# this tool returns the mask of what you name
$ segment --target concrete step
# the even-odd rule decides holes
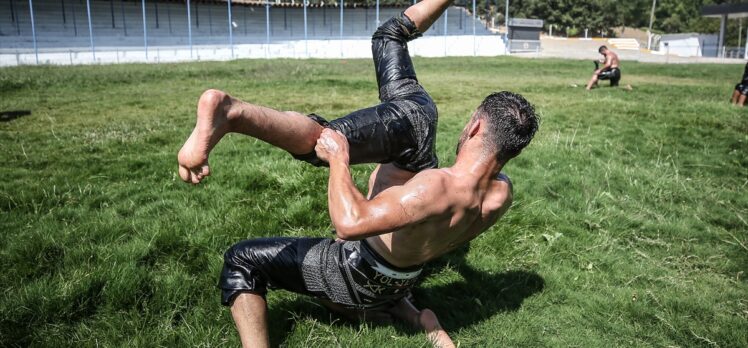
[[[613,39],[608,39],[608,44],[613,48],[623,50],[639,50],[640,48],[639,42],[635,39],[631,38],[617,38]]]

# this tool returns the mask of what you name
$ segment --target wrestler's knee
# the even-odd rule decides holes
[[[229,264],[238,265],[251,265],[253,262],[252,253],[254,248],[254,244],[252,240],[245,240],[231,246],[224,254],[224,259],[225,263]]]

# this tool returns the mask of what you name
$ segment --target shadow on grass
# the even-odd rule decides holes
[[[544,279],[538,273],[521,270],[515,270],[494,274],[483,272],[468,265],[465,261],[465,257],[470,248],[467,244],[462,248],[429,263],[424,270],[422,280],[442,272],[446,267],[456,271],[462,276],[461,280],[431,287],[417,287],[413,289],[414,303],[418,309],[430,308],[436,313],[442,325],[448,332],[455,331],[474,325],[499,313],[519,310],[524,300],[544,290]],[[283,344],[293,329],[295,316],[306,316],[317,321],[334,325],[347,327],[357,330],[359,323],[352,322],[326,308],[311,298],[300,296],[295,301],[283,301],[269,310],[269,323],[279,323],[269,326],[271,346],[277,346]],[[412,335],[421,333],[400,322],[389,324],[369,323],[373,326],[393,325],[402,334]],[[288,318],[291,312],[293,318]]]
[[[471,247],[467,245],[438,259],[427,265],[424,279],[445,269],[449,266],[461,276],[461,280],[431,287],[418,287],[413,290],[416,308],[430,308],[436,313],[442,325],[449,331],[458,330],[478,323],[489,318],[498,313],[519,310],[524,300],[543,290],[545,284],[543,278],[535,272],[520,270],[512,270],[494,274],[481,271],[474,268],[465,262],[465,256]]]
[[[29,115],[31,115],[31,111],[29,110],[14,110],[12,111],[0,111],[0,122],[9,122],[17,118]]]

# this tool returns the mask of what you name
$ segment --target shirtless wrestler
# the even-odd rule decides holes
[[[605,46],[600,46],[598,51],[604,58],[603,67],[599,68],[597,60],[595,61],[596,69],[586,88],[589,91],[593,86],[597,86],[598,80],[610,80],[610,87],[618,87],[621,76],[620,65],[619,59],[617,54]]]

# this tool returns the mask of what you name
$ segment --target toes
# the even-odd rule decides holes
[[[191,182],[191,175],[189,169],[185,168],[187,167],[179,166],[178,172],[181,179],[185,182]]]
[[[199,176],[194,173],[191,173],[191,180],[192,184],[197,184],[201,181],[200,180]]]

